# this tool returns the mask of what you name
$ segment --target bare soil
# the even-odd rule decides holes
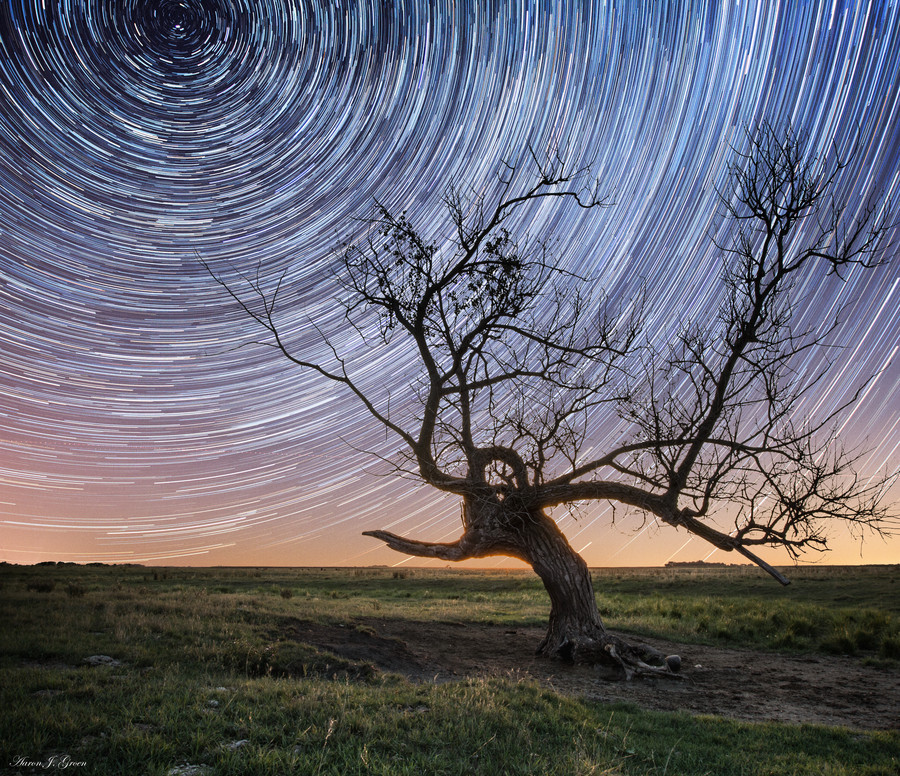
[[[385,673],[398,673],[414,681],[442,682],[471,677],[501,677],[533,680],[559,693],[599,702],[628,702],[645,709],[681,711],[745,720],[819,724],[860,729],[900,730],[900,670],[864,665],[858,658],[815,655],[794,655],[673,643],[657,639],[637,638],[667,654],[680,654],[682,661],[681,679],[640,678],[627,682],[613,669],[573,665],[538,657],[533,652],[544,634],[541,628],[506,628],[502,626],[366,618],[345,626],[328,626],[294,619],[284,624],[280,636],[311,644],[347,659],[369,662]]]

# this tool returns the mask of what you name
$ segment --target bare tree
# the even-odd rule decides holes
[[[837,275],[855,265],[875,266],[883,248],[886,224],[874,205],[850,222],[830,195],[844,160],[804,157],[804,137],[761,125],[729,168],[730,186],[719,195],[735,239],[721,247],[725,296],[716,322],[685,325],[672,349],[664,353],[640,339],[641,313],[589,302],[585,280],[567,273],[546,242],[513,237],[513,215],[532,204],[559,198],[589,209],[606,206],[587,170],[569,171],[558,157],[543,161],[531,154],[535,175],[521,187],[522,169],[505,166],[499,195],[490,202],[451,187],[444,196],[453,232],[445,248],[427,240],[408,218],[377,204],[365,238],[339,248],[345,320],[372,347],[406,347],[420,369],[413,400],[391,406],[386,395],[362,389],[350,356],[331,348],[332,358],[317,362],[293,351],[274,318],[281,283],[268,292],[255,280],[241,288],[216,278],[291,361],[347,388],[375,420],[399,438],[402,450],[395,466],[462,501],[462,535],[451,543],[425,542],[379,530],[364,532],[402,553],[451,561],[505,554],[528,562],[543,581],[551,601],[549,627],[538,653],[571,660],[615,662],[626,671],[671,673],[678,663],[607,632],[599,616],[589,570],[549,514],[553,508],[600,500],[622,504],[754,561],[786,585],[787,579],[750,550],[759,544],[785,547],[793,553],[826,546],[826,527],[835,520],[884,532],[889,516],[881,502],[885,481],[863,482],[831,433],[837,413],[816,419],[798,417],[798,404],[827,370],[805,377],[796,372],[799,360],[824,345],[827,334],[791,330],[795,280],[820,263]],[[597,456],[591,443],[595,409],[609,403],[630,423],[631,433]],[[723,504],[730,508],[728,530],[713,508]]]

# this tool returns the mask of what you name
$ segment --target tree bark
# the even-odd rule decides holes
[[[585,647],[599,643],[606,633],[595,599],[595,594],[589,570],[583,559],[571,547],[565,537],[553,521],[541,513],[531,516],[529,529],[522,532],[521,540],[524,559],[529,563],[542,581],[550,599],[551,606],[547,634],[536,651],[543,656],[577,661]]]

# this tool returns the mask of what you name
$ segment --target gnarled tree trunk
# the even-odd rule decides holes
[[[595,594],[589,570],[585,562],[571,547],[565,537],[553,521],[541,513],[531,515],[528,529],[521,532],[522,559],[529,563],[541,579],[550,598],[551,607],[547,634],[538,648],[539,655],[577,661],[584,647],[598,643],[606,634],[595,600]]]
[[[574,551],[554,521],[541,512],[533,510],[528,521],[528,528],[521,533],[523,557],[540,577],[550,598],[551,608],[547,633],[537,650],[543,656],[581,663],[615,663],[622,668],[629,679],[636,673],[669,673],[678,663],[676,659],[667,661],[662,654],[646,645],[630,643],[606,630],[597,607],[594,588],[588,567],[580,555]]]
[[[677,669],[677,660],[668,660],[660,653],[645,645],[632,644],[606,630],[597,607],[591,576],[586,563],[572,548],[554,521],[541,511],[505,501],[466,498],[463,511],[464,535],[455,543],[430,543],[407,539],[384,531],[373,531],[364,533],[383,540],[393,549],[416,556],[435,557],[453,561],[497,555],[508,555],[528,562],[541,579],[549,595],[551,607],[547,633],[536,652],[546,657],[581,663],[611,663],[621,667],[629,680],[635,673],[657,673],[670,674]]]

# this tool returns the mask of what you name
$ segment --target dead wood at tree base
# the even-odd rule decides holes
[[[671,654],[667,656],[646,644],[630,642],[614,634],[605,631],[595,635],[587,636],[554,638],[554,634],[549,633],[536,650],[536,654],[552,659],[572,663],[587,665],[604,665],[618,668],[624,673],[625,679],[629,681],[636,676],[662,676],[674,679],[684,679],[680,673],[681,661],[680,656]]]

